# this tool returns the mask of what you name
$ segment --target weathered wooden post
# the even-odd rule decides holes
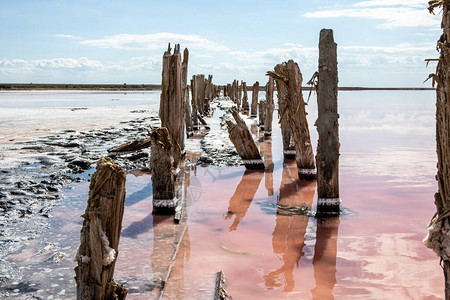
[[[208,107],[209,107],[205,100],[206,84],[205,77],[204,73],[199,75],[195,75],[196,84],[197,92],[197,97],[198,107],[200,114],[205,115],[208,113]]]
[[[171,53],[170,43],[168,49],[164,54],[163,59],[162,81],[159,116],[161,120],[161,126],[166,127],[170,135],[173,145],[174,164],[176,168],[181,160],[181,138],[184,133],[182,130],[184,129],[184,118],[185,108],[183,104],[183,100],[181,63],[180,44],[175,45],[173,56]],[[187,71],[187,58],[186,60],[186,73]]]
[[[251,111],[250,116],[252,117],[256,117],[257,115],[258,98],[259,88],[259,82],[257,81],[253,84],[252,91],[252,96]]]
[[[100,158],[97,164],[97,169],[92,176],[90,184],[89,198],[85,212],[83,224],[80,234],[80,244],[76,257],[78,265],[75,269],[76,274],[75,278],[77,285],[77,299],[81,300],[104,299],[125,299],[127,292],[126,288],[122,285],[117,285],[113,279],[115,263],[116,263],[124,210],[125,196],[125,185],[126,177],[125,172],[108,157]]]
[[[319,137],[318,142],[316,160],[317,165],[318,213],[323,214],[340,214],[339,185],[339,150],[340,146],[339,142],[338,113],[337,97],[338,93],[337,47],[333,37],[333,31],[330,29],[322,29],[320,33],[319,50],[319,66],[317,88],[318,118],[315,124],[317,128]]]
[[[242,99],[242,108],[244,112],[248,112],[249,110],[249,106],[247,93],[247,89],[246,82],[242,81],[243,98]]]
[[[302,76],[299,67],[293,60],[275,66],[274,72],[268,72],[269,75],[276,79],[277,85],[277,92],[283,100],[283,110],[279,119],[286,119],[289,126],[289,130],[294,140],[294,145],[296,153],[296,160],[298,169],[299,179],[307,180],[316,178],[316,172],[314,158],[306,115],[307,115],[305,108],[306,104],[303,99],[302,90]]]
[[[264,135],[267,136],[271,136],[272,132],[272,124],[273,118],[274,104],[273,97],[274,87],[274,83],[272,77],[269,77],[268,83],[266,85],[266,100],[265,109],[264,130]]]
[[[174,167],[173,164],[173,145],[168,130],[164,127],[154,130],[150,133],[151,147],[151,151],[149,167],[152,173],[153,203],[153,213],[166,213],[173,214],[175,211],[176,203],[175,184],[175,180],[173,172]]]
[[[236,97],[238,97],[237,106],[238,110],[241,110],[242,102],[242,85],[239,84],[239,81],[237,81],[238,92],[238,96]]]
[[[282,137],[283,151],[284,158],[289,159],[295,159],[296,153],[293,143],[291,131],[289,127],[289,123],[287,118],[283,116],[285,116],[285,112],[288,106],[289,97],[287,97],[288,89],[286,85],[282,79],[273,78],[276,84],[277,89],[278,111],[278,117],[280,125]],[[270,76],[269,72],[266,74]]]
[[[265,109],[266,101],[262,100],[259,103],[259,124],[258,124],[260,129],[265,130]]]
[[[180,144],[181,150],[182,155],[184,155],[185,141],[185,137],[184,133],[186,128],[186,118],[188,117],[191,118],[190,114],[190,108],[189,111],[186,110],[187,106],[189,106],[189,98],[188,100],[189,94],[187,81],[188,75],[188,66],[189,52],[187,48],[185,48],[183,55],[183,59],[181,67],[181,84],[182,106],[182,112],[183,112],[182,116],[184,116],[184,120],[185,122],[181,122],[182,126],[181,131],[181,140]],[[187,117],[186,115],[187,111],[189,114]]]
[[[206,94],[205,98],[209,99],[208,100],[208,106],[209,108],[209,103],[212,99],[212,80],[213,76],[212,75],[208,75],[208,77],[206,85]]]
[[[242,159],[246,169],[265,169],[264,163],[262,159],[258,149],[245,123],[241,118],[236,110],[233,109],[229,111],[233,114],[232,115],[236,122],[236,125],[232,121],[226,120],[227,125],[230,139],[234,145],[239,155]]]
[[[194,127],[193,122],[192,114],[191,105],[189,97],[189,88],[187,88],[185,97],[186,103],[185,115],[186,131],[187,137],[189,137],[193,136]]]
[[[441,25],[443,32],[437,44],[437,48],[440,53],[435,74],[430,74],[430,78],[433,78],[433,85],[437,82],[436,91],[436,145],[438,162],[437,163],[437,173],[436,177],[438,184],[438,191],[434,196],[434,201],[437,211],[428,226],[428,235],[424,240],[425,245],[436,253],[441,259],[440,263],[443,269],[444,275],[445,299],[450,300],[450,246],[448,239],[450,232],[450,178],[449,174],[450,166],[450,98],[450,40],[450,3],[447,1],[440,1],[434,0],[429,2],[429,10],[432,14],[434,9],[442,7],[442,21]]]
[[[191,80],[191,94],[192,98],[191,102],[192,110],[192,116],[193,128],[194,130],[198,130],[199,129],[198,116],[198,109],[197,96],[197,92],[196,83],[193,75],[193,77]]]

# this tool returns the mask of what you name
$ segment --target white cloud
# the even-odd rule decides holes
[[[370,1],[364,1],[356,3],[354,6],[359,7],[363,7],[384,6],[404,6],[413,7],[411,6],[417,7],[421,7],[421,8],[425,7],[425,1],[421,0],[374,0]]]
[[[56,34],[53,36],[60,38],[65,38],[69,39],[80,40],[81,38],[77,36],[65,34]]]
[[[33,60],[11,59],[12,60],[4,59],[0,59],[0,69],[8,69],[21,70],[28,69],[26,70],[37,69],[100,69],[104,67],[99,61],[92,60],[82,57],[77,59],[71,58],[64,58],[42,59]]]
[[[349,17],[371,19],[375,19],[385,21],[379,26],[384,28],[407,27],[430,27],[439,28],[440,22],[439,18],[430,14],[427,9],[426,1],[412,0],[413,1],[399,0],[388,1],[386,0],[375,0],[373,1],[364,1],[356,3],[350,7],[346,7],[320,10],[303,14],[304,17],[313,18],[334,18]]]
[[[87,40],[80,41],[81,44],[94,47],[103,48],[108,48],[130,50],[158,50],[167,48],[168,43],[171,43],[172,47],[176,43],[180,44],[182,48],[207,50],[212,51],[227,51],[228,49],[226,46],[216,43],[198,35],[180,34],[161,32],[162,33],[148,34],[119,34],[111,36],[107,36],[99,39]]]

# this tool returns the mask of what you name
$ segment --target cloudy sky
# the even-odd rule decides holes
[[[321,28],[332,28],[338,47],[339,86],[394,87],[429,87],[430,83],[422,83],[435,68],[433,63],[427,69],[424,58],[437,58],[436,42],[440,35],[440,14],[433,16],[427,12],[427,0],[371,0],[365,1],[343,0],[338,1],[318,0],[197,1],[107,0],[0,0],[0,82],[75,83],[160,83],[162,55],[169,43],[180,43],[183,50],[186,46],[190,50],[189,74],[213,74],[215,83],[224,84],[236,78],[251,82],[258,80],[264,85],[267,80],[265,72],[280,62],[293,59],[299,64],[305,80],[309,79],[317,68],[319,32]]]

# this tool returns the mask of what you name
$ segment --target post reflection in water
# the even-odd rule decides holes
[[[228,210],[226,214],[225,219],[231,219],[234,214],[235,218],[232,224],[229,228],[230,231],[235,231],[241,221],[245,216],[248,210],[259,187],[260,182],[264,175],[264,171],[258,170],[246,170],[232,197],[230,198],[229,203]]]
[[[260,150],[261,154],[264,159],[265,167],[266,168],[265,173],[265,187],[268,193],[268,196],[273,196],[274,192],[273,181],[273,177],[274,165],[272,155],[272,142],[271,138],[264,140],[264,136],[262,137],[262,141],[260,144]]]
[[[264,276],[266,287],[270,289],[283,286],[283,290],[286,292],[293,290],[295,284],[293,274],[294,266],[298,267],[300,259],[304,255],[303,248],[305,245],[305,235],[309,219],[306,215],[294,214],[284,209],[279,207],[277,211],[276,221],[274,230],[272,234],[272,243],[273,251],[284,264],[278,269],[273,271]],[[306,206],[309,208],[312,206],[316,185],[316,181],[298,181],[297,176],[297,167],[294,161],[288,161],[283,168],[282,179],[278,204],[283,207],[287,206],[300,208]]]
[[[316,283],[316,287],[311,290],[313,299],[334,299],[333,293],[333,289],[336,283],[336,266],[337,246],[338,230],[340,223],[339,217],[331,217],[329,218],[317,220],[316,242],[315,247],[315,252],[313,261],[314,271],[314,276]]]

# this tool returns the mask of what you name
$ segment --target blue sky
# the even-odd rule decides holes
[[[181,49],[186,47],[190,50],[189,76],[196,74],[213,74],[215,83],[222,84],[241,79],[251,83],[257,80],[264,85],[267,80],[265,73],[278,63],[291,59],[296,60],[301,69],[306,82],[317,69],[319,32],[321,28],[332,28],[338,47],[339,86],[402,87],[429,87],[430,83],[422,83],[435,68],[433,63],[426,69],[424,59],[438,57],[435,46],[441,33],[440,24],[441,15],[431,16],[427,10],[427,1],[407,0],[330,1],[326,0],[228,1],[151,1],[79,0],[75,1],[27,0],[0,0],[0,82],[75,83],[161,83],[161,61],[168,42],[181,44]]]

